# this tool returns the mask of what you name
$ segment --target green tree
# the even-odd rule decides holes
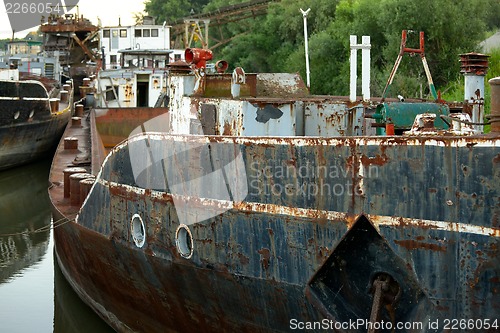
[[[191,10],[195,13],[201,12],[203,8],[210,0],[147,0],[145,3],[145,11],[150,15],[156,18],[156,22],[161,22],[165,21],[169,24],[172,24],[185,17],[191,15]]]
[[[401,30],[410,29],[416,32],[425,31],[425,53],[434,82],[438,89],[459,75],[458,54],[466,52],[476,51],[485,29],[486,4],[492,0],[479,0],[474,6],[474,16],[465,10],[471,3],[467,0],[423,0],[418,2],[412,1],[385,0],[380,3],[380,19],[385,23],[382,27],[387,43],[382,54],[386,60],[385,70],[388,71],[395,59],[398,52],[401,36]],[[404,75],[400,77],[400,82],[412,85],[407,93],[411,97],[415,97],[419,89],[419,82],[426,80],[420,60],[417,56],[415,59],[405,60],[401,68],[401,72],[406,73],[406,78],[420,78],[414,81],[406,80]],[[413,37],[413,46],[418,46],[418,35],[408,37]]]
[[[408,0],[283,0],[270,3],[267,15],[210,28],[220,30],[229,43],[215,50],[215,58],[228,60],[231,67],[242,66],[247,72],[258,71],[284,71],[299,72],[305,78],[305,63],[303,19],[299,9],[311,8],[308,18],[309,52],[311,67],[311,93],[344,95],[348,93],[349,67],[349,35],[371,35],[372,81],[372,96],[380,95],[399,52],[402,30],[412,30],[408,38],[408,47],[418,47],[418,31],[425,31],[425,53],[436,88],[446,89],[447,82],[456,82],[460,75],[458,57],[460,53],[479,51],[477,45],[490,33],[500,27],[500,2],[496,0],[477,0],[472,7],[469,0],[422,0],[417,2]],[[147,0],[146,11],[157,18],[158,23],[166,20],[170,24],[190,14],[190,10],[208,12],[229,5],[245,2],[245,0],[199,0],[195,1],[179,0]],[[405,56],[392,87],[392,96],[400,93],[406,97],[418,97],[422,86],[424,95],[428,95],[427,81],[420,58]]]

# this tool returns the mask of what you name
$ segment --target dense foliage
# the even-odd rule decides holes
[[[480,51],[477,46],[489,33],[500,27],[500,2],[496,0],[476,0],[473,5],[469,0],[318,0],[281,0],[270,4],[267,15],[249,19],[242,35],[243,25],[236,21],[222,28],[227,37],[238,36],[229,43],[215,50],[216,57],[226,59],[233,67],[242,66],[247,72],[256,71],[299,71],[305,78],[305,63],[303,17],[299,10],[311,8],[308,18],[309,50],[311,69],[311,92],[318,94],[348,95],[349,65],[349,35],[357,35],[359,41],[362,35],[371,35],[372,52],[372,95],[380,95],[399,51],[402,29],[416,31],[409,35],[409,46],[418,48],[418,31],[425,31],[426,55],[436,87],[441,90],[448,83],[460,80],[458,54],[467,52]],[[208,12],[227,5],[243,2],[247,0],[146,0],[145,10],[161,22],[165,20],[170,24],[192,12]],[[424,95],[428,94],[426,77],[419,57],[404,57],[391,91],[409,97],[419,97],[423,87]]]

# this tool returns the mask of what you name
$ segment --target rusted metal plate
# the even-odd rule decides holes
[[[203,132],[207,135],[215,135],[219,133],[216,127],[217,113],[217,107],[213,104],[204,103],[200,105],[200,120]]]
[[[147,121],[156,117],[163,115],[168,112],[167,108],[136,107],[138,108],[109,108],[95,109],[95,118],[96,128],[103,145],[107,148],[112,148],[127,138],[136,128],[141,126]],[[164,125],[168,128],[168,124]]]

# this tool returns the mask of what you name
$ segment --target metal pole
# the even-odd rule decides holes
[[[371,77],[370,72],[370,50],[371,46],[370,41],[370,36],[362,36],[362,90],[363,100],[367,101],[371,99],[370,92],[370,81]]]
[[[350,56],[350,100],[351,102],[355,102],[357,98],[357,36],[353,35],[350,35],[350,45],[351,47]]]
[[[305,11],[303,11],[300,7],[300,10],[303,16],[304,24],[304,28],[305,48],[306,68],[306,77],[307,87],[310,88],[310,70],[309,65],[308,46],[308,41],[307,22],[307,15],[310,11],[310,7]]]
[[[357,49],[362,49],[362,90],[363,100],[370,100],[370,50],[371,46],[370,41],[370,36],[362,36],[362,43],[357,45],[357,36],[351,34],[350,39],[350,46],[351,50],[350,57],[350,101],[355,102],[357,98],[356,89],[357,91]]]

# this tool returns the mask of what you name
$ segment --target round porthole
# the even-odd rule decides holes
[[[140,248],[144,246],[146,238],[145,226],[143,221],[139,214],[134,214],[131,221],[131,232],[133,240],[136,246]]]
[[[19,118],[20,114],[20,113],[18,110],[14,115],[14,119],[17,120]]]
[[[191,232],[187,225],[182,224],[177,228],[176,235],[176,245],[177,249],[181,256],[187,259],[191,258],[193,253],[193,240]]]

